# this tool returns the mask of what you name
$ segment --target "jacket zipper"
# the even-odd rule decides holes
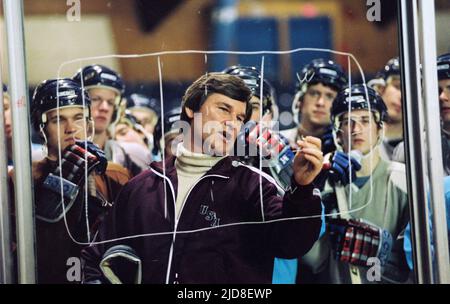
[[[175,242],[176,230],[176,218],[175,220],[175,227],[173,235],[172,243],[170,248],[169,255],[168,266],[166,274],[166,284],[169,284],[169,277],[171,269],[171,265],[173,256],[173,247]],[[173,185],[169,178],[161,174],[152,168],[150,167],[151,170],[158,176],[162,178],[167,181],[170,187],[173,198],[174,204],[176,204],[176,198]],[[165,204],[168,202],[164,202]]]
[[[225,176],[219,175],[214,175],[216,174],[202,176],[199,180],[198,179],[191,188],[183,201],[179,216],[177,217],[175,213],[176,207],[176,198],[173,185],[169,178],[163,175],[156,171],[152,168],[150,168],[154,173],[168,182],[172,193],[174,206],[174,216],[175,220],[173,236],[171,247],[169,253],[169,258],[167,271],[166,276],[166,284],[169,284],[170,275],[173,256],[173,250],[175,242],[176,237],[176,233],[179,220],[178,220],[181,216],[185,204],[190,194],[197,184],[202,180],[208,177],[217,177],[225,179],[229,179],[230,178]],[[179,280],[175,280],[175,284]],[[177,275],[178,278],[178,272]]]
[[[200,181],[206,178],[212,177],[216,177],[225,179],[229,179],[229,177],[224,176],[220,175],[216,175],[212,174],[213,175],[206,175],[197,180],[191,188],[184,199],[178,217],[175,213],[175,225],[174,236],[170,251],[170,255],[169,262],[172,263],[173,253],[173,248],[174,246],[176,233],[179,221],[180,218],[186,202],[189,196],[192,191]],[[174,282],[174,284],[179,284],[178,273],[176,273],[176,278]],[[169,280],[170,270],[166,275],[166,284],[168,284]],[[175,207],[174,205],[174,210],[176,210],[176,206]],[[176,205],[176,201],[174,201],[174,204]],[[172,267],[168,267],[169,270]]]
[[[230,178],[225,176],[212,174],[213,175],[207,175],[203,176],[198,180],[194,184],[189,191],[184,200],[181,207],[179,215],[176,218],[176,223],[175,230],[176,230],[178,225],[179,219],[180,218],[186,202],[190,194],[196,185],[202,180],[209,177],[216,177],[225,179],[229,179]]]

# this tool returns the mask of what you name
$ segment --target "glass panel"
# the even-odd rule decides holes
[[[24,5],[26,59],[32,124],[33,171],[36,210],[37,282],[71,283],[119,280],[132,283],[139,279],[147,283],[414,283],[410,230],[406,159],[410,152],[404,144],[404,96],[398,59],[400,44],[396,1],[298,1],[286,0],[110,1],[26,1]],[[320,189],[324,211],[313,211],[293,199],[290,184],[306,180],[307,174],[292,174],[300,170],[293,157],[303,158],[311,141],[307,136],[320,138],[323,155],[316,155],[323,167],[313,184]],[[256,98],[243,107],[242,96],[210,83],[191,86],[200,77],[206,82],[215,77],[213,72],[222,72],[240,77]],[[450,51],[447,32],[450,8],[446,1],[436,1],[437,53],[442,54]],[[447,80],[439,78],[443,156],[446,168],[449,140],[446,120]],[[2,75],[5,83],[9,84],[6,37],[3,44]],[[8,106],[4,101],[8,156],[12,159]],[[237,156],[239,163],[231,162],[224,167],[223,154]],[[39,87],[43,80],[65,78],[56,85],[46,84]],[[92,242],[101,242],[83,254],[83,264],[80,251]],[[104,153],[91,146],[75,142],[92,140]],[[302,205],[300,210],[279,207],[291,203]],[[131,176],[144,172],[137,178],[120,191]],[[103,158],[123,166],[117,167],[101,162]],[[225,75],[231,88],[238,85]],[[318,218],[324,219],[320,235]],[[103,258],[107,258],[101,270],[98,266]],[[281,202],[284,191],[288,202]]]

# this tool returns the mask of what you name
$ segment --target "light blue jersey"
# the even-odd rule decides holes
[[[412,245],[411,240],[411,228],[409,223],[406,228],[404,242],[404,248],[405,254],[409,268],[412,270],[413,268]],[[446,214],[448,234],[448,239],[450,242],[450,176],[446,176],[444,179],[444,190],[446,209]],[[434,247],[432,242],[431,246],[432,254],[434,251]],[[429,220],[430,228],[430,232],[432,228],[432,224]],[[450,243],[449,246],[450,248]]]

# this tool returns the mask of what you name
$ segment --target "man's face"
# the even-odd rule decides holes
[[[11,113],[10,102],[9,98],[5,96],[3,100],[4,104],[4,114],[5,126],[5,130],[6,138],[9,140],[11,140],[12,136],[12,127],[11,123],[12,123],[11,117]]]
[[[128,125],[124,123],[118,123],[115,129],[115,139],[120,142],[128,142],[142,144],[140,145],[146,146],[144,140],[144,136],[132,128]]]
[[[399,76],[393,76],[387,79],[387,84],[381,96],[385,103],[387,107],[388,111],[389,120],[394,123],[400,123],[402,120],[402,111],[401,88],[401,84]]]
[[[338,134],[340,140],[343,144],[344,151],[348,153],[352,150],[359,150],[361,153],[366,154],[372,149],[378,140],[378,132],[379,130],[373,114],[367,110],[353,110],[350,115],[346,113],[341,116],[340,131]],[[349,134],[350,136],[350,142],[349,139]]]
[[[260,102],[261,102],[259,98],[253,95],[250,101],[250,102],[252,109],[252,114],[250,118],[250,120],[257,122],[260,120]]]
[[[144,127],[145,131],[150,134],[154,134],[154,127],[155,127],[153,123],[153,115],[149,111],[137,109],[132,109],[131,112],[132,114],[136,119],[139,124]]]
[[[246,110],[246,103],[238,100],[233,99],[224,95],[215,93],[208,97],[201,107],[199,112],[195,114],[194,118],[191,122],[191,128],[194,127],[194,137],[201,138],[202,140],[203,153],[213,155],[224,155],[229,154],[232,149],[240,129],[244,122]],[[198,118],[199,113],[201,116],[202,124],[193,122]]]
[[[260,120],[260,115],[261,101],[258,97],[254,96],[253,95],[250,101],[250,104],[252,108],[252,114],[250,118],[250,120],[257,122],[261,121]],[[263,113],[263,121],[270,121],[274,118],[273,117],[271,110],[270,112]]]
[[[83,108],[79,107],[72,107],[68,108],[60,108],[58,117],[57,113],[57,109],[47,112],[47,121],[45,130],[48,142],[48,146],[49,156],[58,157],[58,140],[60,143],[60,148],[62,152],[66,147],[75,143],[75,140],[81,140],[85,139],[85,133],[89,134],[91,132],[85,128],[88,128],[90,124],[85,118]],[[60,136],[58,138],[58,119],[59,123]]]
[[[301,114],[301,121],[307,124],[317,128],[322,128],[330,124],[330,112],[333,101],[337,95],[337,92],[331,88],[323,85],[322,83],[317,83],[319,84],[310,85],[304,95],[300,110]]]
[[[111,123],[114,111],[117,94],[113,90],[101,88],[93,88],[88,91],[91,101],[91,110],[93,119],[95,123],[95,132],[98,134],[105,132]]]
[[[439,90],[440,110],[441,118],[445,125],[446,124],[450,124],[450,79],[444,79],[446,80],[441,80],[438,82],[439,86]]]

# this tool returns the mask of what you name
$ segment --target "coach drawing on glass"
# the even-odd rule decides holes
[[[274,257],[295,258],[307,252],[318,237],[321,226],[321,200],[312,183],[322,167],[321,140],[310,136],[297,143],[302,150],[296,153],[291,186],[282,197],[275,182],[269,178],[260,175],[259,169],[247,166],[230,154],[240,128],[251,117],[251,91],[240,78],[222,73],[208,73],[195,81],[187,90],[182,101],[181,121],[191,127],[178,147],[176,157],[169,157],[163,162],[152,162],[150,169],[133,178],[123,189],[114,208],[100,229],[100,241],[124,237],[129,238],[93,245],[83,250],[84,282],[121,282],[119,272],[127,279],[136,278],[144,283],[271,283]],[[102,261],[108,260],[107,266],[119,265],[108,259],[116,254],[110,249],[122,244],[116,252],[127,257],[129,268],[122,263],[118,270],[99,266]],[[306,217],[299,219],[279,220],[291,217]],[[215,128],[204,128],[208,124],[215,124]]]

